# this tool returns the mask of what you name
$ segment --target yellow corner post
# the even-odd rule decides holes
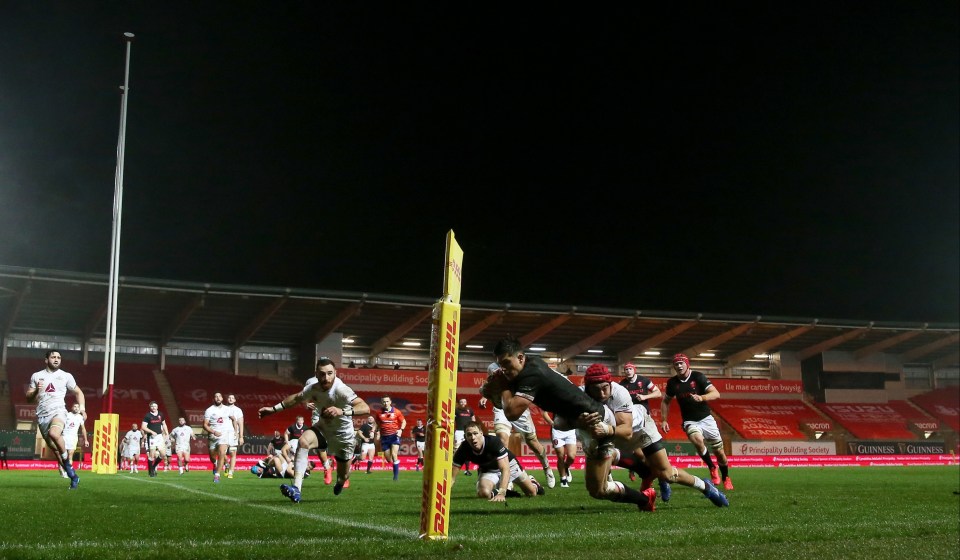
[[[119,424],[119,414],[100,414],[100,419],[95,420],[93,448],[91,462],[91,471],[98,474],[117,474],[117,459]]]
[[[421,514],[419,535],[421,539],[447,539],[449,527],[450,484],[452,477],[453,437],[453,411],[456,400],[460,322],[460,301],[463,252],[457,243],[452,230],[447,235],[443,298],[433,306],[430,361],[428,385],[427,415]]]

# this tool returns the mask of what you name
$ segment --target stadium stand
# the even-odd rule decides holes
[[[913,422],[928,422],[933,420],[904,400],[892,400],[886,403],[816,403],[816,406],[839,424],[856,438],[882,440],[917,440],[916,436],[908,427]]]
[[[722,399],[710,403],[713,410],[743,438],[751,440],[808,440],[808,434],[803,431],[802,427],[804,423],[824,421],[819,412],[800,400],[787,401],[783,400],[726,400]]]
[[[189,425],[196,427],[202,427],[204,411],[213,403],[213,394],[220,391],[225,397],[229,392],[237,396],[237,404],[244,412],[245,433],[251,435],[272,436],[275,429],[283,431],[294,422],[298,415],[305,416],[309,425],[309,411],[304,408],[289,409],[274,414],[263,419],[259,419],[257,412],[260,407],[275,404],[288,395],[302,389],[302,385],[287,383],[247,376],[238,376],[227,372],[207,369],[199,366],[179,365],[169,364],[165,370],[165,374],[181,410]]]
[[[942,390],[935,390],[912,397],[908,400],[939,421],[941,425],[951,430],[955,433],[960,433],[960,387],[948,387]]]

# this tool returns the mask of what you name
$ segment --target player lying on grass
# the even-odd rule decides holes
[[[251,473],[255,475],[259,478],[294,478],[295,472],[293,464],[285,460],[281,456],[275,455],[268,455],[260,460],[251,467]],[[311,472],[316,466],[313,461],[309,461],[303,477],[309,477]]]

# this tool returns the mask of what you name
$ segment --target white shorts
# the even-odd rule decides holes
[[[425,441],[416,441],[416,446],[419,451],[423,452],[425,449]]]
[[[148,438],[148,450],[155,450],[164,455],[166,454],[166,446],[165,441],[163,437],[158,435],[149,435]]]
[[[218,438],[211,435],[209,439],[209,449],[212,451],[217,449],[221,445],[228,446],[231,439],[231,434],[220,434],[222,435]]]
[[[643,449],[654,443],[661,441],[662,437],[657,428],[655,422],[642,405],[634,405],[633,418],[633,433],[631,439],[625,442],[622,440],[618,439],[617,448],[625,455],[631,455],[635,449]]]
[[[183,446],[177,446],[176,448],[176,452],[179,453],[185,453],[189,454],[191,450],[190,446],[191,445],[187,444]]]
[[[290,447],[290,453],[294,455],[296,454],[298,447],[299,443],[299,439],[291,439],[288,443]]]
[[[716,421],[711,414],[702,419],[697,421],[684,421],[682,425],[685,432],[688,436],[694,433],[701,433],[705,441],[714,444],[718,442],[722,442],[720,431],[717,425]]]
[[[77,449],[78,441],[78,436],[69,437],[67,436],[63,436],[65,450],[70,451]]]
[[[510,422],[501,408],[493,408],[495,433],[510,433],[514,428],[523,435],[536,434],[536,429],[529,409],[524,412],[519,419]]]
[[[551,431],[551,435],[554,448],[559,448],[568,445],[572,445],[576,446],[577,441],[576,438],[576,430],[558,430],[552,427]]]
[[[501,478],[501,472],[497,470],[495,471],[481,473],[477,481],[478,488],[481,480],[490,480],[496,488]],[[516,459],[515,459],[510,461],[510,482],[512,482],[522,475],[526,477],[526,473]]]
[[[38,417],[38,426],[42,435],[46,437],[53,421],[59,419],[61,428],[63,428],[66,424],[66,409],[64,408],[42,417]]]
[[[342,461],[348,461],[352,460],[354,453],[356,437],[354,432],[345,432],[341,429],[332,433],[322,433],[327,443],[326,449],[328,454],[333,456]]]
[[[139,446],[126,446],[123,453],[123,456],[129,459],[135,458],[139,456]]]
[[[370,453],[376,454],[376,448],[375,443],[369,442],[371,443],[365,442],[361,444],[361,455],[364,456]]]

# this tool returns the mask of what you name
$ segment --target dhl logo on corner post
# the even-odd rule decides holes
[[[117,474],[117,459],[119,420],[119,414],[101,414],[100,419],[95,421],[94,432],[94,440],[91,465],[91,470],[98,474]]]
[[[452,475],[454,404],[456,400],[460,319],[461,308],[459,304],[463,253],[450,231],[447,238],[444,298],[434,305],[431,338],[431,353],[428,380],[427,423],[420,528],[419,535],[421,539],[447,539],[449,526],[450,487]]]

